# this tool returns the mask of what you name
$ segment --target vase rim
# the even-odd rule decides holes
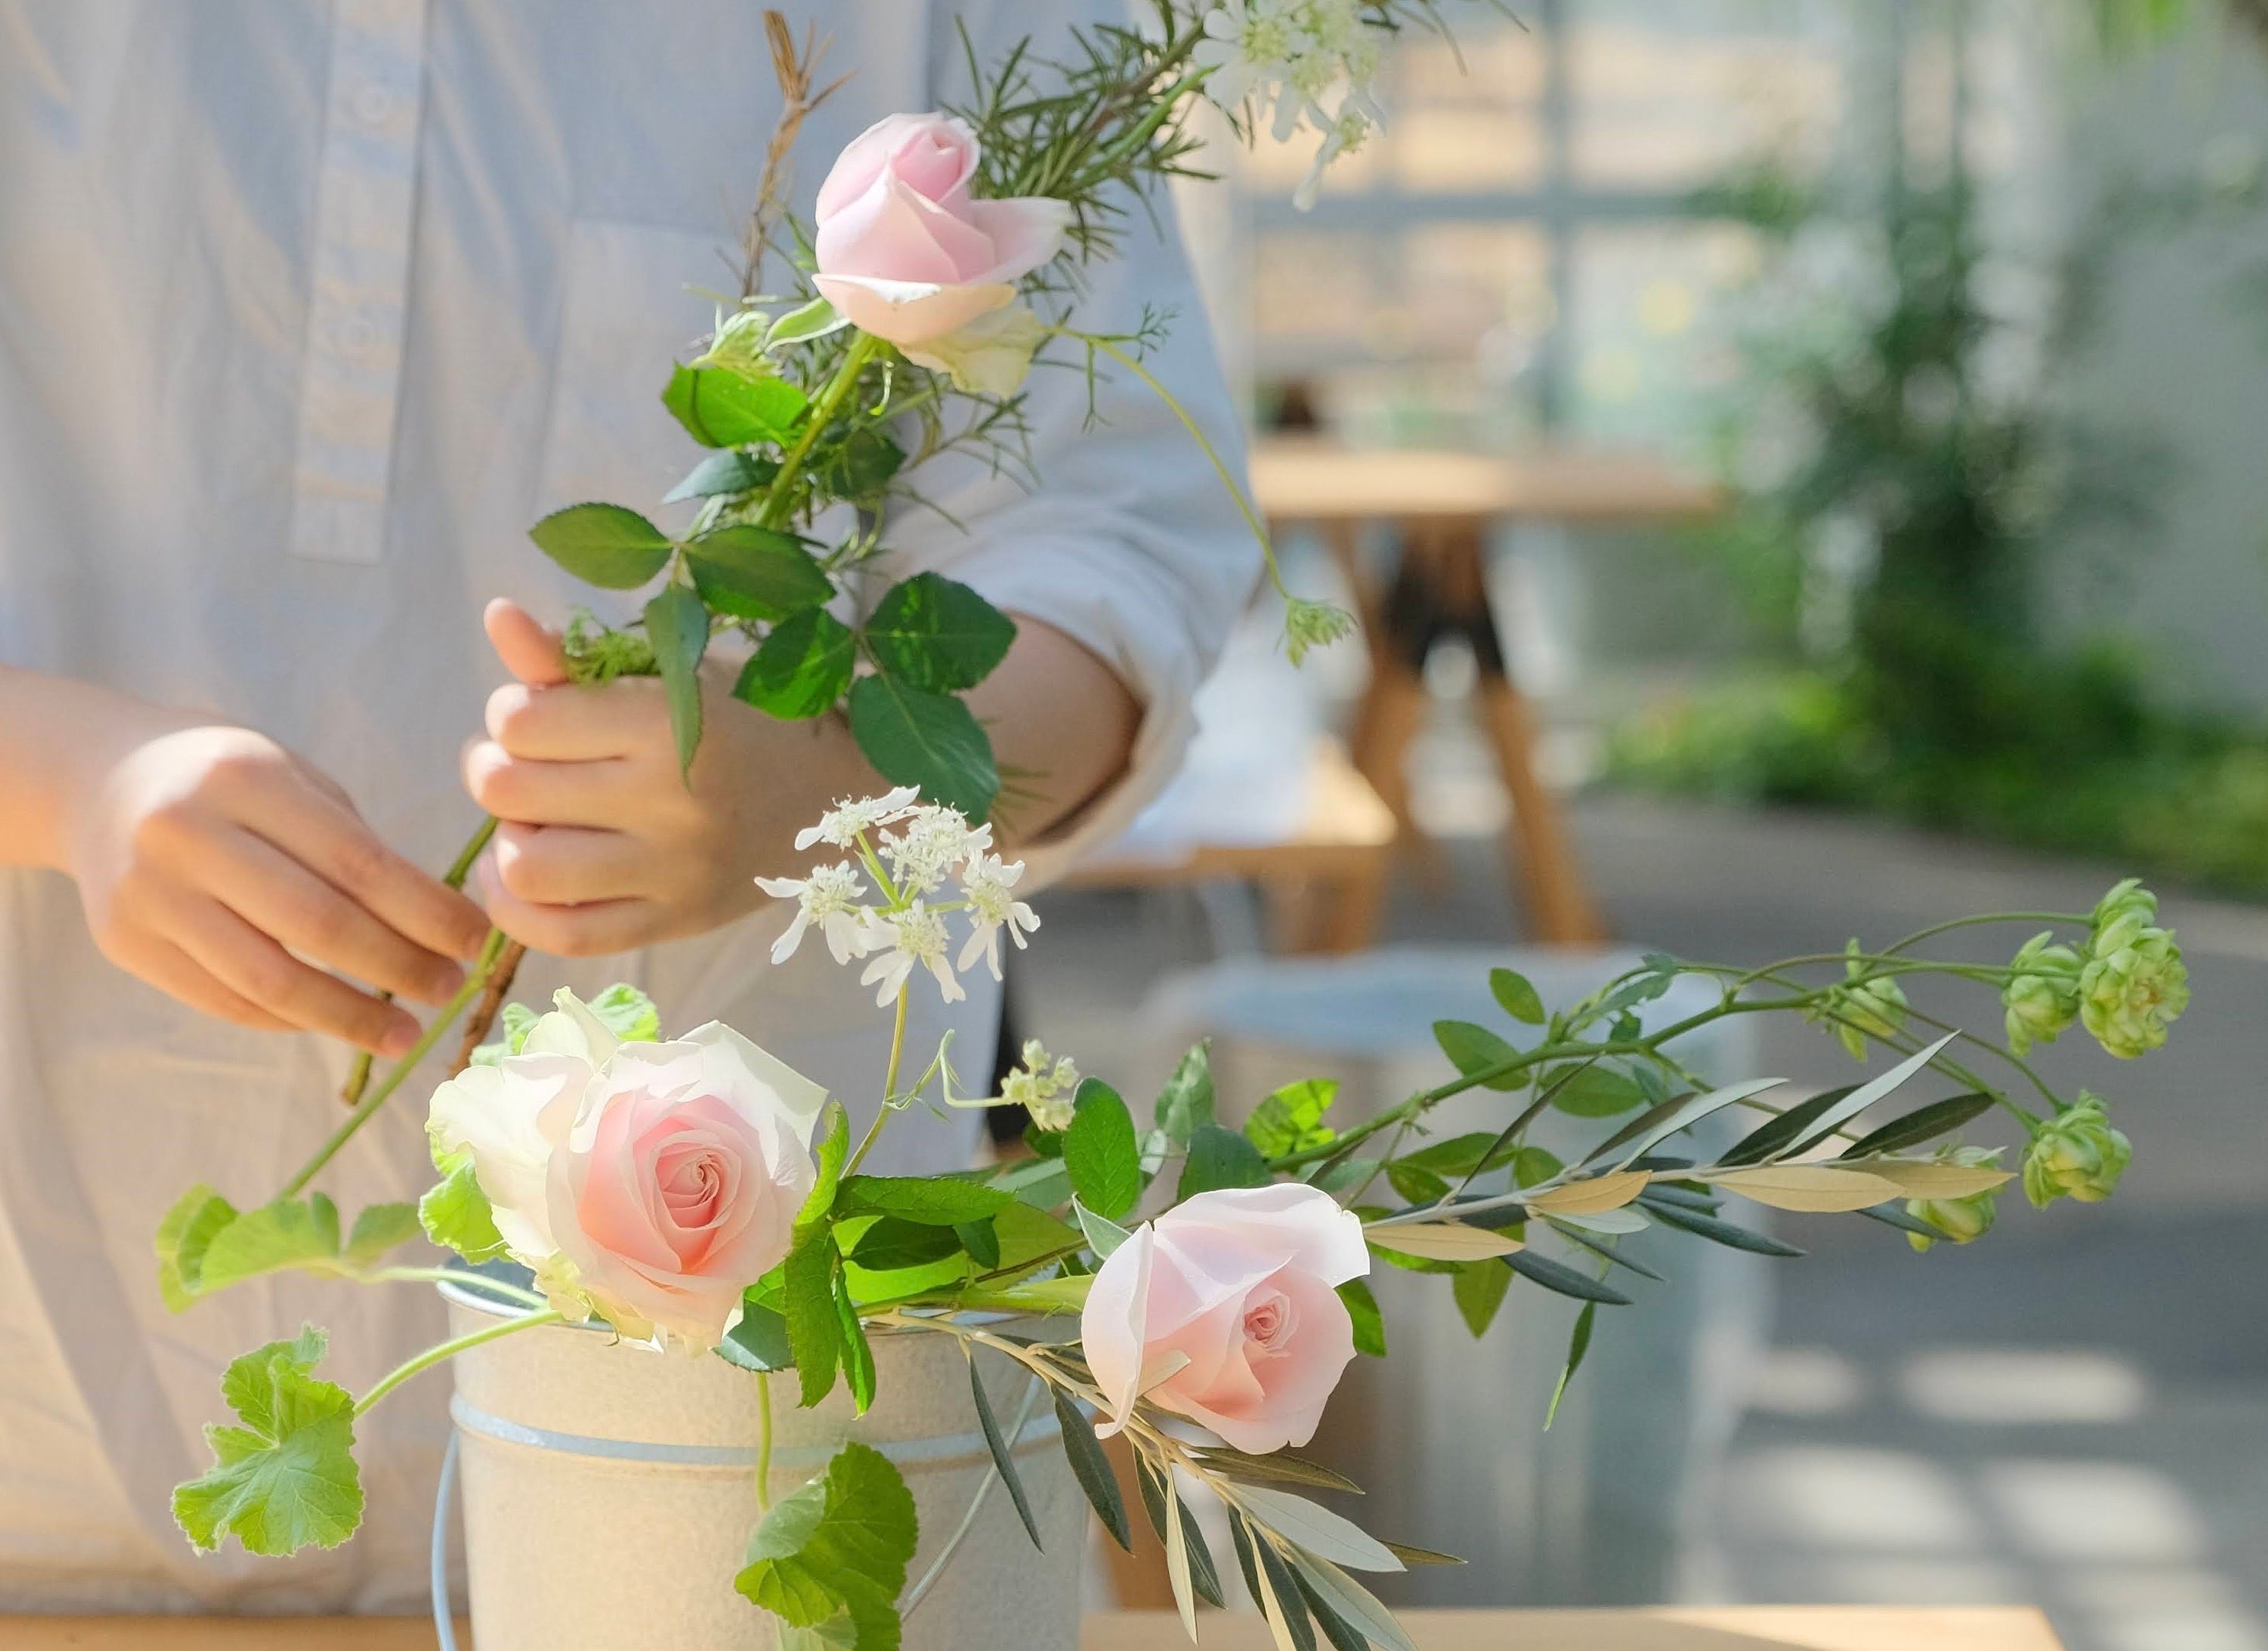
[[[448,1302],[500,1319],[520,1317],[534,1312],[535,1308],[504,1300],[451,1281],[436,1282],[434,1288]],[[998,1311],[977,1311],[949,1315],[955,1323],[981,1326],[1013,1323],[1033,1316]],[[617,1338],[620,1333],[600,1318],[588,1321],[561,1320],[556,1328]],[[869,1338],[922,1333],[906,1327],[887,1325],[868,1329]]]

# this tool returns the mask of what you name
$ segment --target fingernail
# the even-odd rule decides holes
[[[417,1041],[420,1034],[416,1024],[405,1018],[389,1029],[381,1039],[379,1051],[383,1058],[398,1060],[408,1055]]]

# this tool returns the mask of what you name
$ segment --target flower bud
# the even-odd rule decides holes
[[[2080,1015],[2088,1032],[2114,1057],[2131,1059],[2163,1045],[2169,1025],[2185,1010],[2190,996],[2186,969],[2172,931],[2155,925],[2156,899],[2132,879],[2115,887],[2096,907],[2078,988]]]
[[[2100,1202],[2110,1198],[2133,1154],[2130,1139],[2108,1123],[2106,1104],[2100,1097],[2082,1090],[2078,1101],[2045,1124],[2031,1140],[2022,1165],[2022,1181],[2028,1199],[2042,1209],[2061,1196],[2086,1203]]]
[[[1840,1043],[1853,1059],[1864,1060],[1868,1036],[1888,1040],[1902,1027],[1909,1006],[1904,993],[1893,977],[1864,979],[1868,966],[1860,961],[1859,942],[1854,939],[1847,943],[1846,983],[1831,987],[1811,1013],[1811,1019],[1828,1021]]]
[[[2082,964],[2077,952],[2068,946],[2051,944],[2051,934],[2045,931],[2027,941],[2012,962],[2013,975],[2002,991],[2009,1049],[2018,1056],[2028,1054],[2034,1042],[2051,1043],[2078,1017],[2080,1006],[2079,984]]]
[[[1911,1199],[1906,1204],[1907,1214],[1935,1229],[1940,1235],[1958,1244],[1968,1244],[1989,1231],[1996,1220],[1998,1188],[1957,1198]],[[1936,1161],[1970,1168],[1997,1168],[2002,1149],[1950,1146],[1939,1149]],[[1926,1252],[1937,1241],[1909,1232],[1908,1242],[1917,1252]]]
[[[1352,615],[1334,605],[1292,596],[1286,601],[1285,634],[1288,656],[1294,666],[1300,665],[1313,648],[1329,646],[1351,633],[1355,623]]]

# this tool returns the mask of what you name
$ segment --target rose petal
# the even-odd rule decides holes
[[[823,274],[814,276],[814,284],[855,327],[896,345],[917,344],[953,333],[980,316],[1013,303],[1017,289],[1008,283],[954,285]]]
[[[1074,220],[1069,203],[1046,196],[976,201],[968,203],[971,220],[987,237],[993,253],[993,262],[981,272],[966,272],[962,278],[976,282],[1016,281],[1057,256]]]

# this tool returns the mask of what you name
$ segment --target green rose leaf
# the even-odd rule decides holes
[[[830,1232],[822,1227],[800,1239],[784,1265],[784,1321],[799,1380],[799,1404],[807,1409],[819,1404],[831,1389],[843,1354],[842,1328],[834,1294],[842,1261]]]
[[[740,447],[788,439],[809,400],[797,387],[776,376],[748,378],[732,369],[693,367],[677,365],[662,396],[664,403],[697,443],[713,448]]]
[[[826,298],[817,298],[777,317],[770,325],[762,347],[768,350],[825,336],[850,324]]]
[[[584,1006],[622,1043],[661,1042],[661,1019],[658,1006],[647,994],[629,984],[617,983],[608,987]],[[525,1045],[526,1031],[520,1032],[514,1053]],[[534,1024],[531,1017],[528,1030]]]
[[[1359,1278],[1337,1286],[1337,1292],[1352,1321],[1354,1343],[1357,1352],[1380,1358],[1387,1357],[1387,1344],[1381,1309],[1368,1284]]]
[[[709,614],[698,594],[674,583],[648,602],[644,616],[666,692],[674,736],[681,771],[688,773],[702,735],[702,704],[698,668],[709,642]]]
[[[423,1195],[417,1206],[418,1220],[429,1239],[438,1247],[453,1251],[468,1262],[480,1263],[504,1255],[506,1245],[495,1224],[491,1205],[477,1183],[471,1158],[468,1153],[448,1171],[443,1180]]]
[[[1519,1058],[1521,1052],[1497,1034],[1476,1024],[1454,1020],[1436,1021],[1432,1028],[1438,1043],[1457,1070],[1469,1078],[1502,1066]],[[1484,1087],[1506,1093],[1523,1087],[1528,1080],[1524,1072],[1513,1072],[1485,1080]]]
[[[593,503],[570,506],[543,518],[529,531],[532,541],[565,571],[589,584],[606,589],[635,589],[661,572],[674,548],[669,535],[637,512],[612,505]]]
[[[896,1217],[883,1217],[861,1233],[847,1257],[860,1268],[878,1272],[927,1266],[961,1253],[962,1245],[951,1226],[928,1225]]]
[[[856,640],[853,632],[822,608],[812,607],[776,626],[746,663],[735,686],[735,697],[779,719],[814,719],[833,709],[851,684],[856,661]]]
[[[1307,1079],[1285,1086],[1264,1099],[1246,1123],[1244,1132],[1263,1156],[1275,1158],[1330,1143],[1336,1136],[1320,1122],[1335,1101],[1338,1087],[1335,1080]]]
[[[863,755],[892,784],[919,786],[925,800],[956,808],[974,822],[987,818],[998,790],[998,774],[990,741],[964,703],[950,696],[925,691],[883,673],[858,678],[849,691],[851,729]]]
[[[352,1536],[359,1523],[364,1500],[353,1454],[353,1398],[345,1389],[312,1374],[326,1351],[326,1337],[311,1324],[295,1340],[271,1343],[232,1362],[222,1381],[224,1396],[244,1426],[209,1426],[205,1433],[217,1461],[208,1473],[175,1489],[173,1515],[195,1547],[210,1551],[232,1534],[253,1553],[280,1558],[310,1545],[335,1548]]]
[[[826,491],[838,498],[871,505],[877,503],[908,457],[903,449],[878,430],[865,426],[853,431],[825,457],[818,475]]]
[[[1200,1192],[1230,1187],[1252,1187],[1268,1184],[1272,1176],[1258,1149],[1241,1133],[1211,1124],[1200,1126],[1191,1136],[1177,1190],[1178,1200],[1185,1200]]]
[[[1155,1124],[1175,1147],[1185,1146],[1196,1130],[1214,1121],[1215,1090],[1209,1062],[1209,1039],[1193,1045],[1183,1056],[1156,1101]]]
[[[844,1444],[822,1475],[773,1506],[751,1537],[746,1566],[734,1580],[738,1591],[797,1629],[818,1629],[839,1618],[848,1618],[855,1632],[849,1643],[858,1651],[898,1651],[902,1632],[895,1603],[917,1544],[918,1526],[913,1498],[895,1468],[879,1452],[856,1442]]]
[[[845,1271],[838,1265],[833,1272],[832,1286],[841,1338],[841,1362],[845,1382],[852,1395],[856,1414],[862,1416],[870,1409],[876,1392],[877,1373],[873,1358]]]
[[[736,495],[766,486],[777,474],[778,465],[773,461],[729,450],[707,455],[687,477],[664,496],[663,503],[675,503],[692,498]]]
[[[794,1231],[798,1244],[826,1220],[832,1212],[840,1190],[842,1173],[849,1151],[849,1123],[847,1111],[839,1101],[829,1099],[824,1105],[815,1130],[813,1149],[815,1169],[814,1183],[797,1217]]]
[[[205,1255],[214,1237],[238,1219],[236,1208],[208,1184],[199,1183],[180,1197],[163,1218],[156,1237],[160,1294],[169,1310],[179,1314],[195,1303],[202,1293],[202,1274]]]
[[[1499,1006],[1514,1020],[1527,1024],[1540,1025],[1546,1020],[1545,1011],[1536,989],[1525,977],[1509,969],[1495,968],[1490,973],[1491,991]]]
[[[1133,1208],[1142,1191],[1140,1153],[1132,1117],[1122,1098],[1107,1085],[1089,1078],[1079,1086],[1074,1118],[1064,1135],[1063,1160],[1082,1205],[1113,1221]]]
[[[687,542],[683,548],[702,599],[711,609],[738,617],[775,621],[826,602],[835,593],[833,582],[802,542],[792,535],[750,524],[734,524],[717,528]]]
[[[778,1310],[744,1296],[741,1317],[716,1349],[720,1356],[738,1367],[763,1373],[792,1369],[794,1361],[784,1316]]]
[[[1013,1199],[1007,1192],[976,1182],[955,1179],[876,1177],[861,1176],[843,1182],[836,1206],[843,1213],[876,1213],[938,1227],[949,1227],[986,1220],[1007,1208]]]
[[[1015,638],[1016,625],[970,587],[932,573],[921,573],[899,584],[885,593],[863,630],[866,645],[880,668],[930,692],[946,693],[974,688],[997,667]]]

